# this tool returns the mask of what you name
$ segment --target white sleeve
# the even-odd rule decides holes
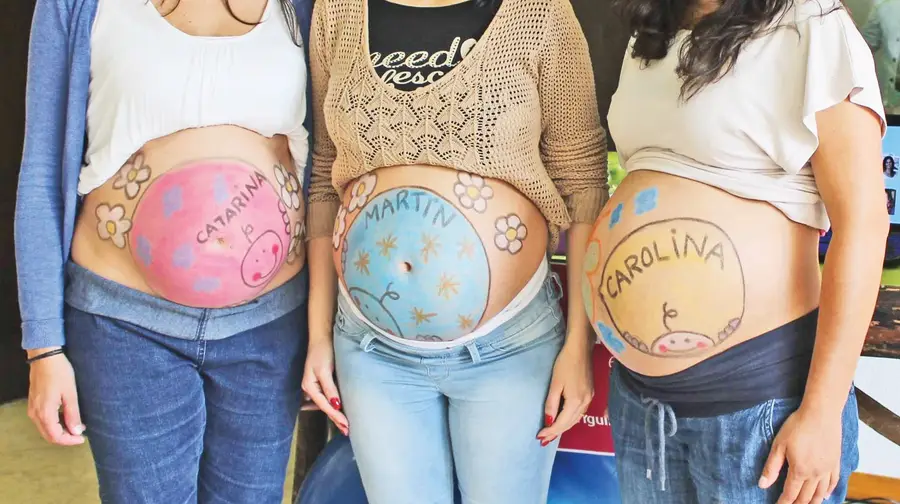
[[[795,109],[801,116],[789,119],[803,122],[787,129],[798,136],[789,142],[793,147],[784,152],[779,164],[789,173],[797,173],[807,164],[819,145],[816,114],[848,99],[855,104],[869,109],[880,117],[883,136],[886,128],[885,115],[872,53],[847,12],[841,8],[830,12],[821,10],[796,24],[800,41],[799,54],[805,55],[805,70],[797,74],[802,82],[798,83],[802,104]],[[811,1],[817,9],[830,2]]]

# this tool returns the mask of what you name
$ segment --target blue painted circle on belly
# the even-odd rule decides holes
[[[345,237],[348,247],[344,276],[344,282],[355,304],[371,323],[387,332],[407,339],[423,341],[448,341],[467,334],[480,322],[486,308],[490,286],[490,273],[487,255],[480,237],[465,216],[450,203],[435,193],[419,188],[395,188],[380,194],[369,201],[355,219]]]

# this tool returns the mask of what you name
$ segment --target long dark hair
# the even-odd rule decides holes
[[[894,177],[897,172],[897,167],[894,158],[891,156],[885,156],[883,159],[883,172],[890,177]]]
[[[302,48],[302,40],[297,21],[295,10],[290,0],[266,0],[269,1],[279,1],[281,10],[292,36],[295,45]],[[257,21],[247,21],[239,17],[232,8],[229,0],[221,0],[228,13],[236,20],[243,24],[250,26],[255,26],[260,23]],[[164,18],[176,10],[179,5],[181,0],[171,0],[175,3],[171,8],[161,14]],[[169,0],[161,0],[163,6],[171,2]]]
[[[681,98],[686,101],[707,86],[718,81],[732,69],[742,49],[749,41],[768,30],[772,29],[794,3],[804,0],[723,0],[716,10],[703,16],[690,27],[690,18],[700,4],[700,0],[614,0],[624,19],[630,33],[636,37],[631,56],[642,59],[644,64],[664,58],[668,53],[672,42],[679,30],[688,28],[692,31],[680,51],[676,72],[682,80]]]

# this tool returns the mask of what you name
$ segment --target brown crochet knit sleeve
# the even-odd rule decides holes
[[[310,58],[310,76],[312,84],[313,131],[313,150],[307,214],[307,238],[311,239],[332,235],[334,220],[340,204],[340,198],[332,183],[332,170],[336,157],[337,151],[326,126],[324,104],[328,89],[330,74],[329,67],[331,41],[329,36],[335,32],[329,24],[327,13],[328,2],[321,0],[315,2],[311,29]]]
[[[570,1],[551,1],[552,14],[548,17],[543,46],[540,54],[539,81],[542,127],[540,152],[547,171],[563,197],[573,223],[593,223],[608,198],[606,133],[600,122],[596,98],[593,71],[585,38]]]

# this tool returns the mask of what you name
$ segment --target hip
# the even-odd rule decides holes
[[[510,319],[488,333],[463,344],[449,348],[426,348],[410,345],[384,335],[353,315],[347,300],[339,296],[334,334],[336,354],[347,354],[360,351],[407,366],[465,366],[496,361],[541,346],[561,346],[564,340],[565,325],[560,304],[562,293],[560,281],[554,273],[549,273],[536,296]]]

